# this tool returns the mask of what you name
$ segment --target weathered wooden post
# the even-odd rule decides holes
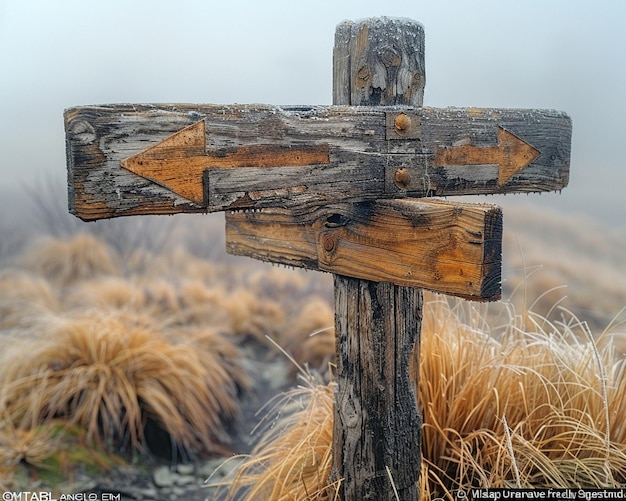
[[[420,460],[420,420],[408,368],[411,350],[419,345],[423,288],[483,302],[500,298],[502,220],[499,206],[448,202],[430,198],[436,196],[561,190],[568,182],[572,121],[563,113],[550,110],[528,110],[421,107],[424,84],[423,30],[417,22],[384,18],[339,25],[335,40],[333,106],[199,105],[111,105],[76,107],[65,112],[70,212],[85,220],[131,215],[226,211],[226,249],[231,253],[334,274],[338,364],[332,478],[341,481],[341,499],[416,500]]]
[[[419,349],[423,298],[422,289],[335,275],[335,328],[337,340],[337,389],[334,412],[333,457],[332,480],[340,480],[340,498],[347,500],[388,500],[415,501],[418,497],[417,487],[421,466],[421,420],[413,384],[408,377],[411,352]],[[424,49],[424,29],[414,21],[393,19],[369,19],[356,24],[351,22],[340,24],[336,30],[333,60],[333,104],[363,106],[422,106],[425,80]],[[394,117],[393,132],[401,136],[409,129],[410,119],[404,113]],[[402,184],[404,172],[400,166],[394,174],[394,183]]]

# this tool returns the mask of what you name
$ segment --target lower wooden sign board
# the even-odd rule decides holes
[[[226,246],[229,253],[287,265],[352,277],[422,288],[476,300],[496,300],[500,298],[502,223],[502,214],[499,206],[483,204],[450,203],[439,200],[412,199],[361,202],[353,204],[333,204],[317,208],[305,214],[277,208],[245,211],[231,211],[226,213]]]

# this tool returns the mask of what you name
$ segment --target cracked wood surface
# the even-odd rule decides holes
[[[452,203],[435,200],[404,199],[324,206],[297,216],[285,209],[265,209],[261,211],[235,211],[226,213],[226,246],[229,253],[247,256],[266,261],[381,282],[389,282],[399,285],[417,287],[476,300],[496,300],[500,298],[502,222],[501,209],[496,205]]]
[[[393,198],[528,192],[558,190],[567,185],[569,173],[571,123],[566,114],[549,110],[480,109],[340,106],[284,107],[258,105],[108,105],[73,108],[65,111],[70,211],[85,220],[142,214],[170,214],[182,212],[208,212],[238,208],[284,207],[303,212],[321,204]],[[163,155],[172,155],[175,167],[164,176],[182,178],[171,187],[166,180],[156,180],[131,172],[121,164],[152,148],[165,140],[198,123],[202,125],[203,149],[196,145],[162,149]],[[538,152],[524,168],[516,167],[503,183],[502,170],[512,168],[495,164],[507,154],[493,154],[503,130]],[[290,150],[323,150],[328,158],[304,166],[288,160],[284,153]],[[257,167],[251,153],[250,167],[238,151],[254,152],[255,148],[275,151],[280,167],[269,162]],[[206,166],[190,176],[182,160],[206,156]],[[238,155],[238,167],[228,166],[227,158]],[[404,168],[404,178],[398,182],[397,173]],[[461,165],[469,157],[471,165]]]

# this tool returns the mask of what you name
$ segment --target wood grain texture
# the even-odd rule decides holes
[[[422,106],[425,83],[424,40],[424,30],[421,23],[408,19],[383,17],[366,19],[358,22],[347,21],[338,25],[336,30],[333,57],[333,103],[369,106],[401,105]]]
[[[292,211],[283,209],[266,209],[262,211],[235,211],[226,214],[226,248],[229,253],[282,264],[405,286],[420,287],[439,292],[479,300],[495,300],[500,299],[502,219],[500,207],[492,205],[450,203],[434,200],[407,199],[328,205],[315,209],[306,214],[295,216]]]
[[[340,496],[341,500],[414,501],[418,499],[417,483],[420,473],[421,417],[418,411],[414,389],[416,382],[409,381],[409,363],[412,351],[417,350],[413,355],[419,358],[419,334],[421,330],[423,298],[420,289],[348,278],[335,275],[335,318],[338,350],[337,369],[337,390],[334,409],[333,466],[331,478],[341,479]],[[394,486],[398,493],[396,498]]]
[[[225,169],[241,167],[253,167],[266,168],[271,167],[320,165],[329,163],[328,147],[324,145],[304,145],[297,148],[272,144],[244,146],[218,154],[210,154],[206,148],[206,138],[205,121],[199,121],[145,150],[122,161],[121,166],[133,173],[151,180],[173,192],[199,205],[208,205],[207,196],[203,186],[204,171],[209,167]]]
[[[389,283],[335,275],[335,327],[337,347],[336,394],[334,410],[333,459],[330,482],[340,481],[339,498],[343,501],[371,500],[396,501],[414,501],[420,499],[417,485],[421,470],[421,420],[414,391],[417,381],[410,382],[408,358],[414,349],[419,350],[422,312],[422,290]],[[385,18],[338,25],[335,38],[333,103],[337,105],[369,105],[376,99],[388,99],[386,90],[372,79],[367,80],[371,67],[356,58],[355,54],[374,55],[385,52],[392,34],[403,50],[403,57],[420,62],[422,70],[417,76],[423,76],[424,45],[422,28],[409,21],[401,22]],[[385,165],[384,186],[386,193],[415,191],[421,181],[412,168],[422,140],[421,118],[411,111],[385,112],[385,135],[388,151],[399,156],[389,158]],[[410,84],[416,86],[406,94],[416,100],[414,104],[421,106],[424,79],[415,78]],[[385,266],[396,262],[396,257],[384,256],[375,263]],[[404,98],[397,93],[399,87],[389,86],[391,100]],[[331,217],[330,222],[340,226],[344,221],[341,214]],[[405,44],[418,29],[420,43]],[[330,251],[336,254],[335,246],[326,245],[322,244],[322,253]],[[423,178],[420,189],[427,194],[428,183]],[[388,235],[387,228],[379,228],[379,234]],[[382,212],[398,215],[394,209]],[[340,242],[330,234],[331,242]],[[399,37],[398,30],[408,35]],[[407,203],[414,209],[416,204]],[[430,211],[424,207],[423,214]]]
[[[392,198],[527,192],[559,190],[568,183],[570,157],[571,121],[564,113],[547,110],[519,110],[345,106],[281,107],[258,105],[110,105],[74,108],[65,112],[70,211],[85,220],[125,215],[215,211],[236,208],[260,208],[276,206],[306,212],[312,207],[328,203]],[[142,152],[199,121],[205,122],[207,156],[225,157],[239,150],[254,151],[254,147],[284,149],[323,148],[329,155],[329,164],[275,167],[224,167],[218,162],[197,175],[198,190],[203,190],[203,204],[195,194],[195,202],[122,167],[121,162]],[[488,157],[483,165],[437,165],[438,151],[469,145],[486,151],[498,145],[498,133],[502,128],[539,151],[539,157],[501,184],[500,168]],[[394,181],[396,172],[406,168],[408,182],[400,185]],[[400,114],[410,119],[403,129],[395,128],[395,121]]]

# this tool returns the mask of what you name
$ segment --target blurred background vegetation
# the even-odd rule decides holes
[[[223,215],[143,216],[85,223],[67,213],[65,186],[44,180],[0,199],[0,427],[0,471],[7,480],[0,488],[15,488],[16,472],[58,472],[52,483],[86,468],[111,468],[140,457],[183,462],[250,452],[255,443],[241,437],[262,422],[257,447],[236,475],[232,496],[246,492],[274,499],[306,498],[313,483],[320,500],[331,487],[326,485],[332,424],[332,363],[334,359],[333,294],[331,275],[281,268],[224,253]],[[469,485],[507,485],[518,480],[524,485],[614,485],[626,479],[626,428],[618,424],[623,411],[626,284],[625,231],[537,208],[525,197],[508,205],[504,212],[503,301],[483,305],[427,293],[419,394],[426,420],[424,493],[444,495],[451,489]],[[526,458],[525,466],[492,462],[506,450]],[[563,454],[553,454],[553,435],[561,434]],[[498,396],[515,394],[523,400],[499,404]],[[477,407],[458,405],[453,409],[439,399],[443,394],[446,402],[474,402]],[[276,492],[276,474],[292,479]],[[487,447],[488,457],[477,456],[476,447]],[[255,413],[274,397],[278,398],[259,415]],[[91,452],[83,455],[67,455],[82,448]],[[544,414],[529,411],[535,406],[548,409]],[[491,386],[494,402],[483,394]],[[298,390],[298,377],[304,377],[305,385]],[[287,447],[294,452],[286,456],[279,451]],[[18,212],[20,220],[6,216]]]

